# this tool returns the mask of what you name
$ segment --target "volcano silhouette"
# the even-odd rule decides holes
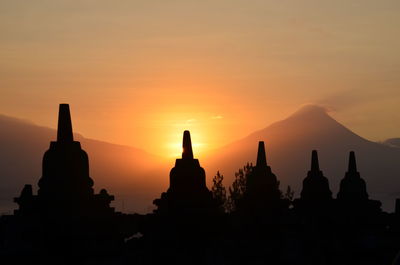
[[[394,198],[400,197],[400,148],[391,145],[372,142],[358,136],[329,116],[325,109],[317,106],[310,105],[304,107],[286,119],[275,123],[242,139],[216,150],[202,161],[209,187],[213,176],[219,169],[225,177],[225,186],[230,185],[235,172],[247,162],[255,162],[257,153],[258,141],[265,141],[268,163],[281,183],[280,188],[284,191],[289,184],[299,195],[302,181],[310,167],[310,152],[314,149],[318,150],[321,169],[329,180],[333,195],[336,196],[340,181],[344,176],[347,166],[348,152],[352,150],[356,152],[358,168],[362,177],[366,180],[370,198],[382,200],[385,211],[393,211]],[[156,155],[149,154],[140,149],[93,140],[76,135],[76,139],[81,142],[82,146],[89,154],[91,175],[98,186],[105,187],[116,196],[115,206],[117,210],[146,212],[151,211],[152,201],[168,186],[168,175],[171,165]],[[14,118],[0,115],[0,212],[13,210],[17,205],[13,203],[12,198],[18,196],[21,187],[28,182],[35,188],[40,175],[43,153],[48,149],[48,142],[56,138],[56,131]]]
[[[354,133],[331,117],[323,107],[312,105],[306,105],[287,118],[251,134],[246,137],[214,151],[204,164],[207,170],[208,175],[213,175],[218,169],[224,175],[227,183],[231,183],[235,172],[247,162],[255,163],[258,141],[265,141],[268,162],[281,184],[280,188],[284,191],[288,185],[295,189],[297,197],[301,189],[301,183],[310,167],[310,151],[317,148],[320,158],[320,165],[325,175],[329,180],[333,195],[336,196],[340,181],[344,176],[347,167],[348,151],[356,151],[360,174],[366,181],[370,198],[382,200],[384,204],[384,209],[393,211],[394,199],[399,196],[400,188],[400,149],[367,140]]]

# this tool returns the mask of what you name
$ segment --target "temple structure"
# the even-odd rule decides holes
[[[18,215],[23,215],[36,213],[41,214],[65,214],[94,215],[111,213],[115,210],[108,205],[115,197],[108,194],[106,190],[101,190],[99,194],[94,194],[93,185],[93,181],[89,175],[89,168],[88,155],[81,147],[80,142],[74,141],[72,127],[70,112],[68,104],[60,104],[58,121],[57,140],[50,143],[50,148],[44,153],[42,168],[42,175],[38,184],[39,188],[37,196],[32,194],[32,185],[25,185],[21,193],[20,197],[13,199],[19,205],[19,209],[14,212]]]
[[[356,159],[354,151],[351,151],[349,155],[348,171],[345,173],[345,177],[341,181],[340,185],[340,189],[337,195],[337,201],[339,210],[344,210],[353,215],[356,214],[366,214],[381,211],[381,202],[374,200],[369,200],[367,191],[366,186],[366,182],[360,176],[360,174],[357,170]]]
[[[61,104],[59,110],[57,140],[50,143],[50,148],[44,153],[42,168],[42,175],[38,184],[38,195],[33,195],[32,185],[25,185],[19,197],[13,200],[19,205],[19,209],[14,211],[14,215],[10,217],[15,223],[6,227],[11,239],[7,244],[7,249],[12,251],[16,250],[19,254],[9,255],[13,257],[20,255],[22,265],[25,260],[30,260],[32,256],[39,256],[45,260],[47,253],[73,259],[84,256],[95,256],[99,253],[113,254],[122,242],[126,233],[118,231],[121,215],[115,212],[110,204],[114,197],[108,194],[104,188],[99,194],[95,194],[93,188],[93,181],[89,175],[89,167],[88,156],[78,141],[74,141],[70,113],[68,104]]]
[[[357,169],[355,153],[350,151],[348,169],[341,183],[337,199],[333,200],[328,180],[320,169],[317,151],[312,151],[311,168],[304,180],[300,198],[295,200],[282,198],[277,178],[268,165],[264,142],[258,142],[257,162],[254,167],[245,166],[246,186],[240,181],[240,194],[232,199],[242,201],[241,208],[235,206],[230,213],[222,212],[211,191],[207,188],[205,171],[194,157],[189,130],[183,133],[182,157],[177,159],[171,171],[169,188],[154,203],[157,207],[153,214],[129,214],[115,213],[110,204],[114,198],[103,189],[96,195],[93,188],[94,183],[90,176],[88,156],[78,141],[74,140],[69,106],[61,103],[59,113],[57,139],[51,143],[43,158],[43,172],[38,184],[38,193],[34,194],[32,185],[25,185],[19,197],[14,199],[19,206],[13,215],[0,215],[0,264],[131,264],[207,264],[211,263],[232,264],[368,264],[398,264],[400,235],[400,199],[396,200],[396,213],[384,213],[380,208],[381,202],[368,199],[366,184]],[[288,207],[292,200],[293,207]]]
[[[311,169],[308,173],[306,178],[303,181],[303,188],[301,192],[301,200],[309,202],[321,202],[332,199],[332,192],[330,191],[328,178],[324,177],[322,170],[320,170],[319,165],[318,155],[316,150],[313,150],[312,153],[311,165]]]
[[[274,173],[272,173],[270,166],[268,166],[266,157],[265,146],[264,142],[260,141],[258,144],[258,149],[256,166],[253,167],[252,171],[247,180],[246,185],[246,191],[243,198],[244,202],[243,207],[249,208],[253,208],[255,210],[266,210],[264,209],[278,206],[279,202],[281,198],[281,193],[279,189],[279,182],[276,177]]]
[[[359,201],[368,199],[368,196],[366,188],[366,184],[364,180],[360,177],[360,173],[357,170],[356,159],[354,151],[351,151],[349,157],[348,171],[346,172],[345,176],[341,181],[340,185],[340,189],[337,195],[337,199],[342,200],[355,200]]]
[[[215,206],[213,201],[212,194],[207,188],[206,183],[205,171],[200,165],[198,159],[194,159],[191,141],[190,132],[188,131],[184,131],[182,149],[183,147],[182,158],[176,160],[175,166],[170,172],[170,185],[168,191],[161,194],[161,198],[157,199],[153,202],[158,208],[154,211],[159,213],[184,212],[191,211],[189,212],[207,211]]]

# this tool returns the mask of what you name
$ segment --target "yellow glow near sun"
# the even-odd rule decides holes
[[[195,158],[202,158],[210,149],[212,141],[215,136],[216,124],[220,123],[222,118],[212,118],[217,115],[209,112],[205,112],[202,110],[182,110],[182,106],[177,109],[179,110],[164,110],[159,112],[156,117],[152,117],[151,119],[157,127],[161,124],[166,128],[162,131],[157,131],[157,133],[162,139],[162,143],[158,149],[162,150],[164,157],[173,158],[180,158],[182,154],[182,148],[183,134],[185,130],[189,130],[190,132],[192,144],[193,154]]]
[[[182,154],[183,149],[182,146],[183,135],[184,129],[178,133],[174,133],[173,136],[174,140],[167,144],[167,147],[169,151],[168,157],[180,158]],[[207,146],[204,142],[205,138],[205,136],[196,130],[190,130],[191,136],[193,153],[195,158],[199,157],[199,155],[202,155]]]
[[[173,157],[180,158],[182,154],[183,150],[182,146],[182,142],[178,142],[180,143],[174,143],[168,144],[168,149],[172,151],[169,154],[170,157]],[[201,143],[193,143],[193,140],[192,143],[193,153],[195,158],[199,156],[198,155],[200,152],[201,154],[205,144]]]

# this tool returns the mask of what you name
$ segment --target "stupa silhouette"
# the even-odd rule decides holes
[[[242,210],[262,211],[275,208],[282,206],[281,196],[281,192],[279,189],[279,182],[267,162],[264,142],[260,141],[258,144],[257,160],[256,164],[252,169],[251,173],[248,177],[246,184],[246,190],[243,196],[242,203],[238,206],[241,208],[246,208]]]
[[[99,194],[94,194],[93,185],[93,181],[89,175],[89,166],[88,155],[81,147],[80,142],[74,141],[72,127],[70,112],[68,104],[60,104],[59,109],[57,137],[57,141],[51,141],[49,150],[44,153],[42,168],[42,175],[38,184],[39,188],[37,196],[32,194],[32,185],[26,185],[22,191],[20,197],[13,199],[19,205],[19,209],[14,212],[18,215],[23,215],[36,213],[48,215],[57,214],[76,214],[89,216],[94,215],[111,213],[115,210],[108,205],[115,197],[108,194],[106,190],[101,190]]]
[[[360,174],[357,170],[356,159],[354,151],[350,151],[349,158],[348,170],[345,175],[345,176],[341,181],[340,185],[340,189],[337,195],[337,199],[342,200],[367,200],[368,198],[365,181],[360,177]]]
[[[329,183],[328,179],[324,176],[322,171],[320,170],[319,165],[318,154],[316,150],[313,150],[312,153],[311,164],[311,168],[308,172],[307,176],[303,181],[303,188],[301,192],[301,199],[305,201],[312,202],[321,202],[332,199],[332,193],[329,188]]]
[[[357,169],[355,152],[351,151],[349,155],[348,171],[345,173],[345,177],[341,180],[340,185],[340,189],[337,195],[337,201],[339,210],[344,210],[347,214],[354,215],[362,215],[374,213],[377,213],[381,211],[381,202],[374,200],[370,200],[367,192],[366,183],[360,176],[360,174]]]
[[[204,169],[200,165],[199,160],[194,158],[193,153],[190,132],[186,130],[183,135],[183,142],[182,146],[183,150],[181,158],[176,159],[175,165],[170,172],[170,185],[167,192],[162,193],[161,198],[157,199],[152,202],[157,206],[156,213],[176,213],[199,212],[208,211],[216,206],[215,205],[212,195],[206,185],[206,178]]]

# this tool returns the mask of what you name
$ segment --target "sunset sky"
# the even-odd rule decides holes
[[[249,134],[291,114],[304,104],[312,103],[325,106],[334,118],[365,138],[376,141],[400,135],[400,0],[291,0],[240,0],[201,0],[117,1],[87,0],[83,1],[57,0],[38,1],[0,0],[0,114],[27,119],[37,124],[55,128],[59,103],[70,103],[74,129],[86,137],[138,147],[165,156],[178,155],[183,129],[191,130],[197,156]]]

